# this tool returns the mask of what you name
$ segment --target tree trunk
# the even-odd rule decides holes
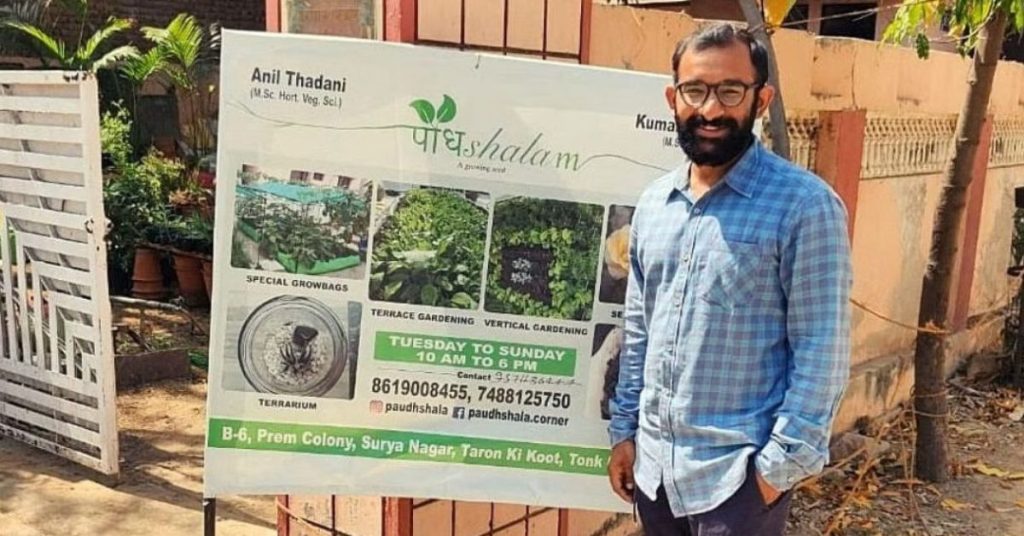
[[[923,290],[920,304],[919,325],[945,328],[948,324],[950,297],[952,292],[953,272],[960,246],[959,241],[968,188],[972,180],[972,171],[988,106],[1007,21],[1004,9],[995,7],[996,13],[982,29],[969,76],[967,94],[957,123],[955,135],[955,152],[944,173],[944,187],[935,216],[928,269],[923,280]],[[947,436],[947,400],[945,392],[945,349],[946,335],[919,332],[916,337],[914,404],[917,428],[915,473],[918,477],[931,482],[943,482],[949,479]]]
[[[765,24],[762,12],[756,0],[740,0],[740,5],[743,11],[748,27],[752,29],[755,38],[768,51],[769,67],[769,78],[768,83],[776,89],[776,95],[769,107],[769,126],[773,152],[785,159],[790,160],[790,147],[785,110],[776,57],[772,42],[765,29]]]

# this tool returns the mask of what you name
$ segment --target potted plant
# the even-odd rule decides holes
[[[170,251],[173,259],[173,266],[178,284],[178,293],[190,307],[208,304],[209,297],[203,271],[203,260],[209,258],[212,251],[212,225],[196,214],[186,217],[173,216],[166,221],[153,226],[148,234],[149,241]]]
[[[160,253],[144,245],[145,236],[150,226],[167,218],[167,208],[161,186],[162,177],[153,171],[153,162],[150,158],[140,162],[134,160],[133,151],[128,138],[132,123],[124,109],[115,105],[115,110],[104,114],[101,125],[102,144],[112,163],[104,174],[104,206],[107,218],[113,223],[107,237],[111,287],[117,293],[129,293],[141,299],[161,299],[166,293],[160,261]]]

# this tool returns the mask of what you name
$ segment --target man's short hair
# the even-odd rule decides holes
[[[731,24],[723,22],[715,22],[702,27],[696,32],[679,41],[672,57],[673,76],[678,82],[678,67],[684,53],[691,48],[696,51],[701,51],[713,48],[724,48],[739,42],[750,50],[750,58],[755,70],[757,79],[754,83],[761,84],[767,83],[769,76],[769,63],[767,50],[758,42],[750,32],[745,29],[738,29]]]

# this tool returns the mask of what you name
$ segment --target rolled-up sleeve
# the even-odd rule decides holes
[[[787,303],[787,335],[791,351],[788,366],[788,386],[769,439],[756,457],[756,467],[768,483],[780,490],[790,489],[798,482],[821,471],[828,460],[828,445],[834,417],[845,390],[849,375],[850,347],[850,315],[849,300],[852,275],[846,211],[839,198],[830,191],[826,191],[801,204],[786,231],[780,262],[780,276]]]

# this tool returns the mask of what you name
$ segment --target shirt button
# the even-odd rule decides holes
[[[682,263],[684,264],[688,263],[690,259],[689,255],[684,255],[682,258]]]
[[[694,215],[700,215],[702,211],[700,208],[694,208],[692,212],[693,212]]]

